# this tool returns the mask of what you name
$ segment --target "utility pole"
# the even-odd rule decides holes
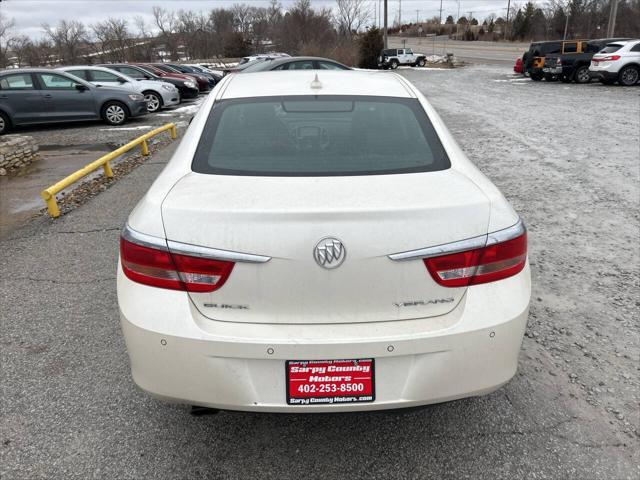
[[[419,14],[420,10],[418,9],[416,9],[416,25],[420,24],[419,23]]]
[[[402,0],[399,0],[399,5],[398,18],[398,22],[400,30],[401,30],[402,24],[401,16],[402,10],[402,3],[401,5]]]
[[[609,19],[607,31],[607,37],[611,39],[614,35],[617,16],[618,0],[611,0],[611,6]]]
[[[510,4],[510,0],[508,0],[508,3],[506,15],[505,31],[504,36],[505,34],[505,41],[507,38],[507,36],[509,24]]]
[[[567,11],[566,14],[565,27],[564,29],[563,40],[565,40],[567,36],[568,27],[569,19],[569,11]]]
[[[439,20],[440,26],[442,23],[442,16],[443,2],[444,1],[440,0],[440,11],[439,15],[440,21]]]
[[[383,0],[384,2],[384,22],[383,20],[384,28],[383,36],[384,42],[384,49],[388,49],[388,37],[387,33],[388,27],[388,0]]]

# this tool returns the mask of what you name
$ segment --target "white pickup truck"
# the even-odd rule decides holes
[[[415,53],[409,48],[399,48],[397,49],[392,49],[382,50],[381,54],[378,59],[378,64],[379,68],[387,69],[388,68],[395,69],[401,65],[407,65],[424,67],[426,63],[426,56],[423,54]]]

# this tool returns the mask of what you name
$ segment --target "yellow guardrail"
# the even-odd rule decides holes
[[[113,172],[109,163],[111,161],[130,150],[140,145],[142,155],[146,156],[150,154],[147,140],[165,131],[170,131],[170,137],[174,140],[177,136],[176,126],[172,123],[168,123],[141,136],[80,169],[41,192],[41,196],[46,203],[48,213],[51,217],[55,218],[60,216],[60,211],[57,204],[56,194],[63,190],[75,182],[101,167],[107,177],[113,177]]]

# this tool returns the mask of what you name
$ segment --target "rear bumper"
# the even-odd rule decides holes
[[[603,80],[614,81],[618,79],[618,72],[613,72],[605,70],[589,70],[589,75],[591,79]]]
[[[516,372],[519,352],[527,320],[530,294],[529,266],[519,274],[503,281],[471,287],[455,310],[440,317],[402,321],[332,325],[298,325],[242,324],[194,318],[198,314],[185,293],[166,291],[133,283],[118,270],[118,288],[121,322],[131,362],[132,377],[140,388],[159,398],[175,402],[233,410],[276,412],[312,412],[373,410],[417,406],[488,393],[509,381]],[[285,360],[294,360],[370,358],[375,358],[375,401],[371,403],[331,405],[286,405]]]

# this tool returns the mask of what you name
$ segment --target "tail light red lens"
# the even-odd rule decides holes
[[[525,265],[527,254],[527,235],[526,231],[517,237],[476,249],[424,259],[424,263],[434,280],[439,284],[446,287],[462,287],[491,282],[507,278],[521,272]]]
[[[131,280],[142,284],[162,288],[192,292],[212,292],[222,287],[228,278],[234,266],[234,262],[208,259],[172,253],[165,250],[135,243],[121,237],[120,245],[121,261],[124,273]]]

